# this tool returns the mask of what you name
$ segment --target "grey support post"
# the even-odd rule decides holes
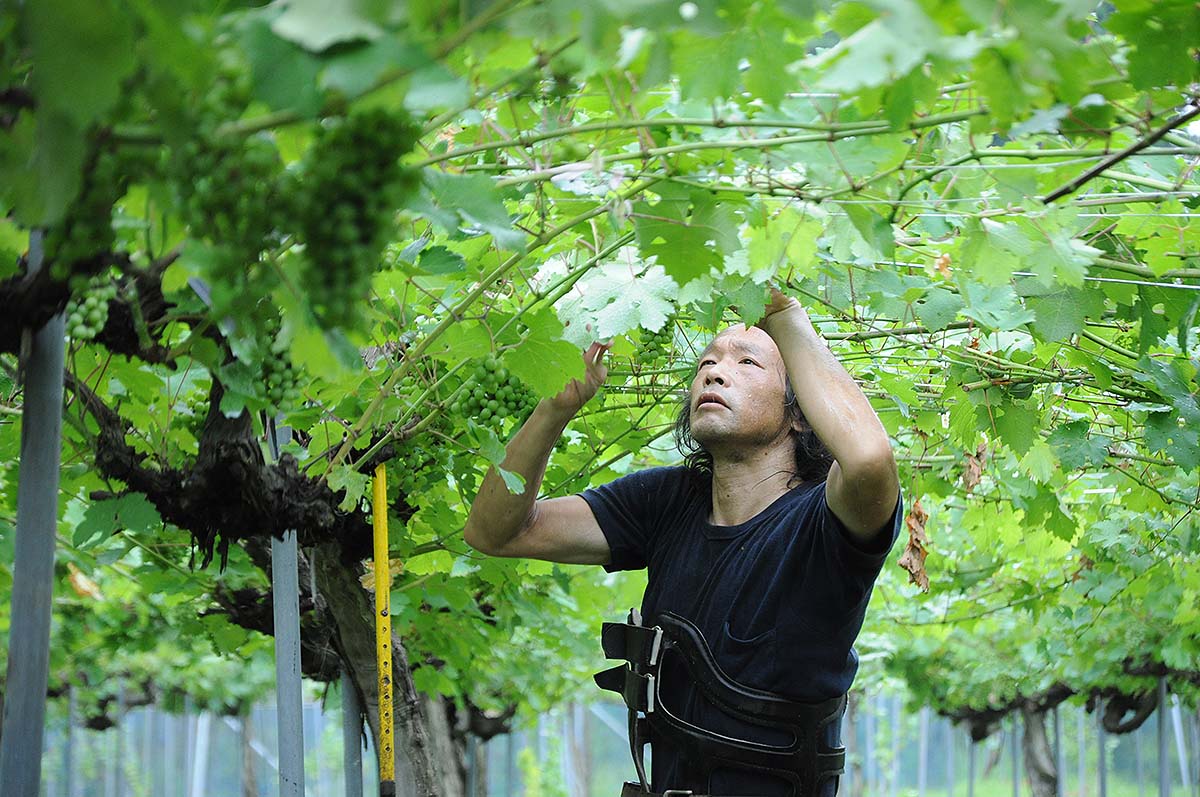
[[[343,730],[343,756],[345,779],[345,797],[363,797],[361,733],[362,729],[362,712],[359,704],[358,695],[349,673],[344,668],[341,675]]]
[[[1168,752],[1166,724],[1166,715],[1168,699],[1167,683],[1165,677],[1160,677],[1158,687],[1157,728],[1157,735],[1159,787],[1159,797],[1171,797],[1171,788],[1168,764]]]
[[[301,681],[297,536],[295,529],[289,529],[283,539],[272,537],[272,584],[277,690],[279,777],[279,797],[303,797],[305,788],[304,777],[303,711]],[[280,444],[290,440],[290,430],[286,427],[276,429],[273,421],[267,421],[267,434],[273,460],[278,461]]]
[[[31,344],[23,365],[25,370],[13,577],[10,603],[11,613],[2,736],[0,740],[0,778],[6,797],[37,797],[39,793],[44,732],[60,468],[65,318],[60,312],[38,330],[24,330]],[[28,274],[35,274],[43,265],[42,233],[35,231],[30,237]]]

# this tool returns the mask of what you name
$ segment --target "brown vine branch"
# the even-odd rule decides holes
[[[1172,130],[1181,126],[1200,114],[1200,102],[1196,102],[1193,106],[1175,117],[1145,138],[1116,153],[1102,161],[1073,180],[1048,194],[1042,199],[1043,203],[1048,204],[1064,196],[1074,193],[1085,184],[1116,164],[1148,147],[1163,137]]]

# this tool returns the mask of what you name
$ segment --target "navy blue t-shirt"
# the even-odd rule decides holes
[[[645,470],[583,492],[612,551],[608,571],[648,568],[648,584],[640,611],[648,622],[663,610],[676,613],[698,625],[722,670],[737,682],[801,701],[822,701],[848,692],[859,663],[852,645],[861,628],[872,587],[899,532],[903,516],[903,496],[899,496],[892,518],[881,528],[876,544],[866,548],[855,542],[825,502],[825,481],[805,483],[785,493],[752,519],[735,526],[711,525],[711,485],[708,479],[680,466]],[[676,752],[652,741],[652,789],[689,789],[721,795],[789,795],[790,787],[782,780],[749,772],[717,769],[708,784],[698,774],[686,772]],[[663,700],[672,713],[702,727],[766,743],[789,743],[779,732],[748,725],[720,711],[697,692],[678,657],[668,657],[662,664]],[[840,728],[838,722],[830,727],[827,743],[839,744]],[[822,794],[833,795],[836,784],[828,780]]]

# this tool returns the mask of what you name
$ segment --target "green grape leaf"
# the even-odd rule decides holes
[[[639,249],[648,261],[652,256],[681,286],[723,264],[723,256],[740,248],[736,217],[728,203],[718,203],[708,192],[691,190],[674,184],[655,189],[662,198],[655,204],[640,202],[633,205],[633,213]]]
[[[1107,445],[1100,439],[1089,436],[1090,422],[1082,419],[1056,427],[1047,438],[1064,470],[1071,471],[1089,467],[1097,467],[1103,465],[1107,458]]]
[[[345,494],[340,501],[339,508],[343,511],[351,511],[358,507],[364,499],[368,496],[371,485],[372,477],[358,471],[348,465],[340,465],[326,472],[327,483],[332,490],[336,492],[344,490]]]
[[[564,338],[580,348],[585,348],[595,340],[605,340],[640,327],[658,331],[675,308],[671,300],[678,294],[678,285],[658,264],[647,267],[626,250],[613,261],[601,264],[577,283],[578,292],[559,301],[555,308],[565,327]]]
[[[810,216],[806,216],[792,208],[786,208],[776,216],[768,219],[762,227],[750,227],[747,232],[747,254],[748,266],[752,271],[767,270],[773,274],[787,266],[789,273],[799,277],[811,276],[815,268],[816,243],[822,232],[821,222]]]
[[[1038,436],[1037,430],[1041,420],[1041,415],[1037,410],[1021,405],[1006,403],[1001,406],[995,420],[995,428],[1001,440],[1019,454],[1025,454]]]
[[[300,47],[278,36],[271,29],[270,10],[246,16],[240,26],[242,45],[248,56],[254,81],[255,96],[271,107],[280,110],[291,110],[301,114],[314,115],[322,106],[323,99],[318,87],[318,77],[323,65],[320,60]]]
[[[960,295],[951,291],[934,286],[930,288],[926,293],[914,306],[914,311],[923,324],[931,331],[938,331],[943,329],[957,318],[958,314],[964,307],[964,301]]]
[[[36,68],[32,70],[31,79],[40,114],[43,110],[69,118],[75,130],[83,130],[113,107],[121,95],[121,84],[137,67],[131,18],[107,2],[90,2],[86,0],[44,0],[24,6],[24,30]]]
[[[1033,312],[1035,317],[1031,325],[1034,332],[1040,339],[1050,342],[1064,340],[1081,331],[1087,318],[1098,318],[1104,311],[1104,298],[1101,293],[1077,288],[1069,288],[1044,295],[1026,297],[1025,304]]]
[[[157,510],[142,493],[129,493],[116,498],[100,500],[88,505],[79,524],[73,533],[73,545],[85,550],[106,539],[117,531],[126,530],[136,533],[147,533],[161,526],[162,522]]]
[[[424,178],[440,208],[457,214],[467,226],[474,226],[491,235],[500,248],[517,249],[524,245],[526,237],[524,233],[514,228],[499,192],[491,179],[483,175],[454,175],[427,168],[424,173]]]
[[[312,52],[319,53],[336,44],[376,39],[382,35],[382,29],[372,21],[358,14],[357,4],[351,0],[288,0],[283,10],[270,25],[275,34]]]
[[[529,333],[520,345],[505,354],[504,361],[510,370],[526,383],[539,395],[544,397],[556,395],[571,379],[584,377],[584,367],[582,353],[579,347],[562,339],[563,326],[551,309],[543,309],[522,317],[529,328]]]
[[[1022,307],[1012,285],[988,286],[968,281],[960,281],[960,290],[966,304],[961,313],[990,328],[1001,330],[1013,330],[1035,319],[1034,313]]]

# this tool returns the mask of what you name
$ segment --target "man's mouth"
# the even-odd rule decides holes
[[[696,405],[697,409],[706,405],[714,404],[728,408],[728,406],[724,400],[718,395],[714,393],[704,393],[699,396]]]

